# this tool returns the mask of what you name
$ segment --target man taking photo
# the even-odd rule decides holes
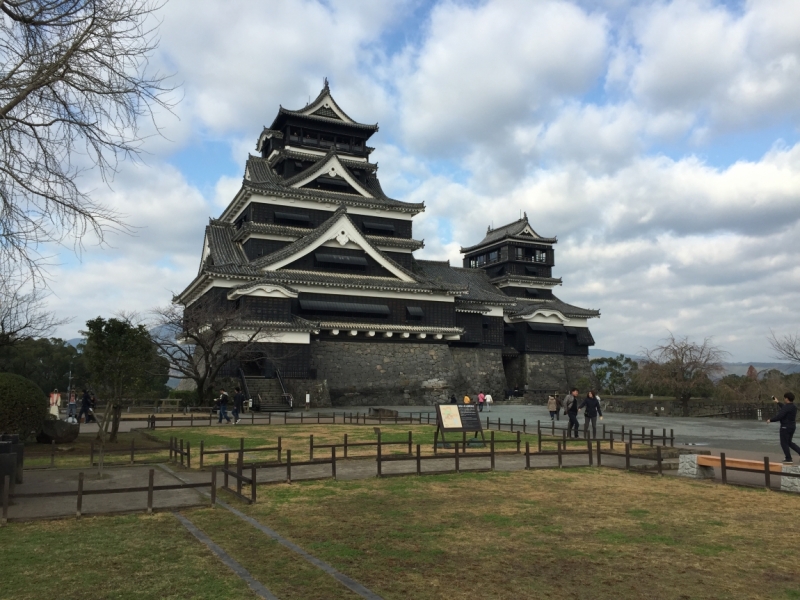
[[[796,420],[797,408],[794,404],[795,396],[791,391],[784,394],[784,404],[776,415],[769,419],[767,419],[767,423],[776,422],[780,422],[780,444],[785,456],[784,464],[793,464],[790,449],[796,451],[800,456],[800,448],[792,440],[796,427]],[[777,403],[779,401],[773,395],[773,401]]]

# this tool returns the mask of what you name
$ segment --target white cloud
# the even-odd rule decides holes
[[[438,5],[432,12],[428,35],[412,61],[412,70],[400,83],[403,126],[406,138],[413,149],[458,154],[462,143],[480,140],[496,142],[507,135],[506,128],[550,108],[550,104],[562,96],[579,93],[592,86],[601,73],[606,49],[606,23],[602,17],[592,16],[567,2],[509,0],[485,3],[476,7],[448,2]]]

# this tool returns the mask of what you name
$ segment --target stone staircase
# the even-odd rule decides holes
[[[277,378],[251,377],[246,377],[247,388],[254,403],[254,407],[261,405],[259,409],[262,412],[287,412],[292,410],[288,403],[284,401],[280,384]]]

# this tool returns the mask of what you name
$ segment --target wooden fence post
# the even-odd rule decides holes
[[[650,447],[653,447],[654,445],[654,433],[652,428],[650,431]]]
[[[228,471],[229,469],[229,453],[226,452],[224,455],[223,479],[223,487],[228,489],[229,485]]]
[[[495,469],[495,440],[494,431],[491,431],[490,438],[490,448],[491,470],[494,471]]]
[[[674,447],[674,430],[672,429],[670,429],[670,446],[673,447]]]
[[[599,440],[596,442],[597,462],[597,466],[600,467],[601,465],[601,443]]]
[[[526,441],[525,448],[525,452],[526,464],[525,469],[528,470],[530,469],[530,449],[529,445],[530,445],[528,441]]]
[[[287,484],[291,484],[291,449],[287,449],[286,453],[287,457],[287,461],[286,463],[287,469],[287,478],[286,480]]]
[[[257,487],[257,483],[256,478],[257,476],[255,463],[251,467],[251,503],[254,504],[256,503]]]
[[[630,470],[630,456],[631,444],[626,442],[625,447],[625,465],[626,470]]]
[[[538,452],[541,453],[542,451],[542,438],[540,421],[537,421],[537,444]]]
[[[610,435],[609,440],[610,438],[610,451],[612,451],[613,453],[614,447],[614,433],[612,429],[609,433]]]
[[[379,434],[377,446],[377,477],[382,477],[382,456],[381,449],[380,434]]]
[[[527,433],[526,430],[526,419],[523,419],[523,433]]]
[[[661,447],[656,445],[657,463],[658,474],[663,476],[662,465],[662,458]]]
[[[181,439],[180,442],[180,465],[183,466],[184,464],[184,456],[183,439]]]
[[[150,468],[149,473],[148,485],[147,506],[147,513],[152,515],[153,509],[153,498],[154,476],[155,470]]]
[[[334,445],[331,449],[331,459],[332,477],[335,481],[337,479],[336,460],[336,448]]]
[[[134,439],[131,439],[130,458],[130,463],[134,465],[135,459],[135,452]]]
[[[416,444],[416,467],[417,475],[421,475],[421,451],[420,444]]]
[[[0,519],[0,526],[5,526],[7,522],[8,509],[9,501],[10,485],[11,483],[9,475],[4,475],[4,481],[2,499],[2,516]]]
[[[174,425],[174,414],[171,413],[170,418],[170,427],[173,427]]]
[[[411,456],[413,455],[412,442],[412,431],[408,431],[408,455]]]
[[[558,465],[559,468],[562,468],[562,446],[560,441],[558,442],[557,443]]]
[[[309,460],[313,460],[314,456],[314,447],[313,438],[314,438],[313,434],[310,434],[309,439]]]
[[[666,429],[665,427],[662,431],[662,446],[666,447],[666,443],[667,439],[666,434]]]
[[[346,459],[348,456],[348,435],[346,432],[344,435],[344,458]]]
[[[187,441],[186,448],[186,464],[187,468],[191,468],[191,460],[190,443],[191,442]]]
[[[459,473],[460,469],[459,456],[459,442],[456,441],[454,444],[455,454],[455,469],[456,473]]]
[[[237,493],[241,495],[242,489],[243,464],[243,454],[239,453],[237,461],[237,467],[236,471],[237,475]]]
[[[555,422],[553,421],[551,421],[551,435],[555,436]]]
[[[55,440],[51,440],[51,454],[50,467],[52,468],[54,467],[55,455]]]
[[[593,450],[591,442],[591,440],[587,438],[587,450],[588,456],[589,466],[593,466]]]
[[[516,450],[517,454],[521,454],[521,433],[518,429],[517,433],[516,444]]]
[[[76,518],[81,518],[82,506],[83,494],[84,472],[79,472],[78,485],[77,497]]]
[[[204,440],[201,440],[200,443],[199,464],[199,468],[202,469],[204,465]]]
[[[277,443],[277,448],[278,462],[279,464],[282,460],[282,437],[280,436],[279,435]]]
[[[721,468],[721,478],[723,484],[727,484],[727,480],[726,461],[725,453],[724,452],[720,454]]]
[[[217,467],[214,465],[211,472],[211,506],[214,507],[216,503]]]
[[[190,427],[193,427],[193,413],[194,412],[190,413]]]
[[[768,490],[771,487],[770,482],[770,462],[769,457],[764,457],[764,464],[765,482],[765,486]]]

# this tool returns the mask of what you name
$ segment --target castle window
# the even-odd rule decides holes
[[[320,145],[326,147],[330,147],[334,145],[334,137],[330,135],[321,135],[320,141]]]
[[[393,236],[395,231],[395,226],[392,224],[379,223],[375,222],[371,222],[363,221],[363,228],[366,233],[372,233],[378,235],[389,236]]]
[[[522,247],[517,247],[513,250],[515,250],[515,256],[516,260],[525,260],[525,251]]]
[[[499,259],[499,252],[495,250],[489,253],[487,263],[491,264],[492,263],[497,262]]]
[[[291,127],[289,131],[289,139],[292,141],[299,141],[300,139],[301,132],[300,128]]]
[[[534,259],[535,262],[546,262],[547,256],[547,255],[546,251],[540,250],[535,250]]]
[[[424,317],[424,312],[422,308],[413,306],[408,306],[407,308],[408,320],[422,320]]]
[[[292,226],[301,227],[306,227],[310,226],[310,219],[309,215],[305,214],[291,213],[279,211],[275,211],[274,216],[276,224],[280,224],[280,221]]]

